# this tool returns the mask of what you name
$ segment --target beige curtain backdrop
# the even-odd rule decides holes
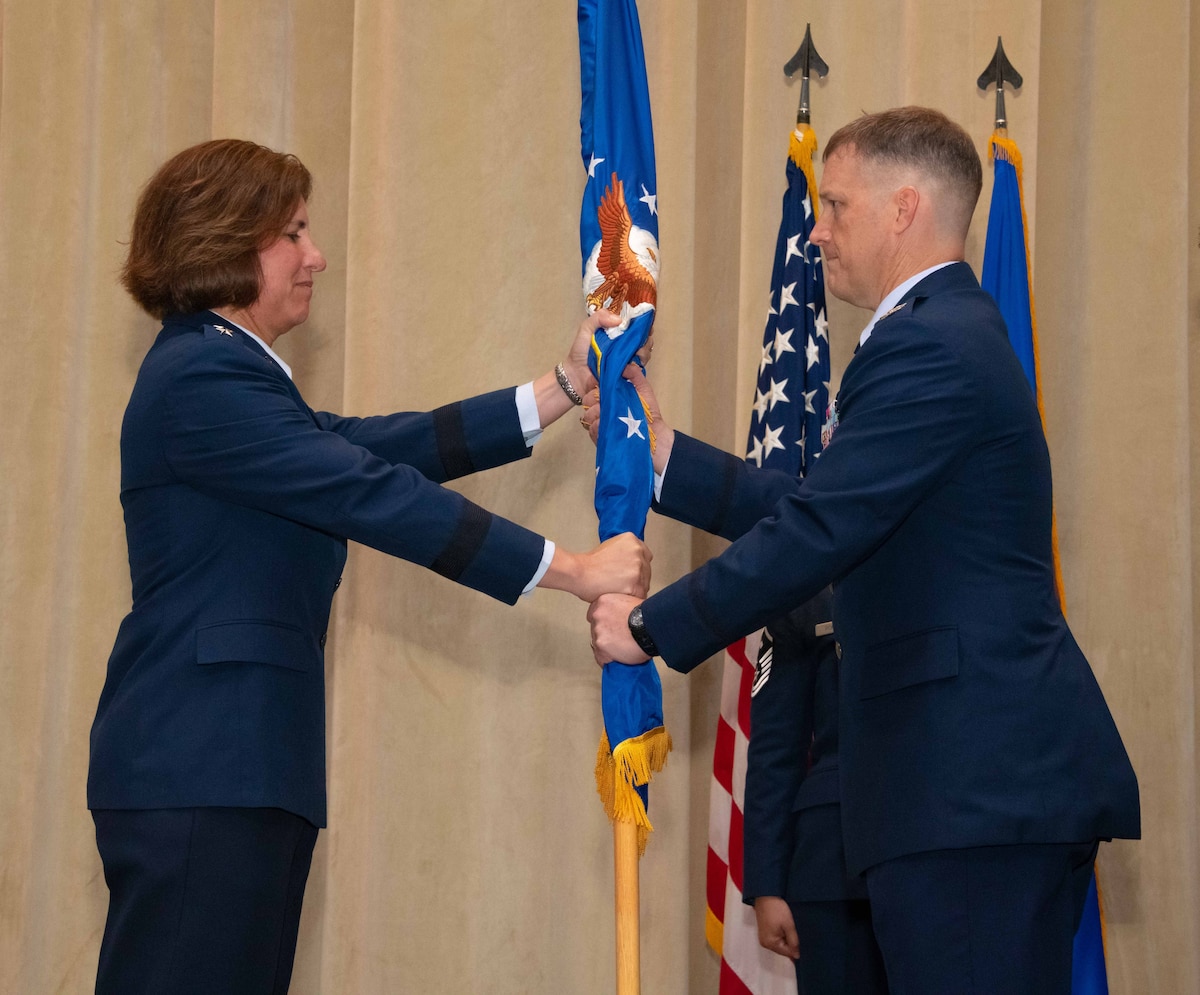
[[[450,0],[0,0],[0,524],[0,992],[88,992],[108,899],[85,802],[88,732],[113,637],[130,597],[118,488],[120,416],[154,328],[115,283],[138,189],[161,161],[182,147],[215,136],[241,136],[298,154],[316,174],[312,226],[331,263],[318,282],[312,318],[280,343],[309,402],[350,414],[423,407],[534,377],[556,362],[581,314],[577,219],[582,180],[575,8],[568,0]],[[1200,992],[1195,631],[1200,613],[1200,538],[1192,534],[1200,476],[1200,403],[1190,389],[1200,356],[1200,13],[1190,1],[890,0],[641,0],[656,132],[663,267],[654,372],[666,412],[678,426],[733,450],[744,444],[797,86],[780,72],[809,23],[832,74],[813,88],[814,125],[822,138],[860,112],[913,102],[942,107],[986,144],[994,102],[973,85],[1000,35],[1026,86],[1009,98],[1010,132],[1023,148],[1048,424],[1070,620],[1099,677],[1141,779],[1145,839],[1103,847],[1101,862],[1112,992]],[[354,547],[337,601],[328,655],[330,819],[314,854],[292,991],[299,993],[602,993],[614,990],[611,837],[590,779],[601,719],[582,603],[542,591],[511,609],[370,550]],[[665,706],[676,752],[651,793],[656,832],[642,865],[643,991],[715,993],[718,967],[702,941],[709,768],[720,678],[719,661],[686,678],[664,671]],[[577,549],[592,544],[591,447],[570,417],[548,431],[531,461],[460,483],[472,498]],[[651,520],[656,586],[671,581],[720,547],[672,523]],[[836,371],[843,369],[866,315],[837,303],[830,307]],[[990,191],[990,169],[968,256],[979,267]]]

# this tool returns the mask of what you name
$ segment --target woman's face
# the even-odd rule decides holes
[[[253,330],[270,345],[281,335],[307,320],[313,289],[313,275],[326,269],[326,260],[311,238],[306,202],[301,199],[284,230],[276,240],[259,252],[259,260],[262,276],[261,289],[257,300],[245,310],[253,325]]]

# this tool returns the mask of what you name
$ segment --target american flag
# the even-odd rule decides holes
[[[808,241],[816,219],[817,201],[812,162],[816,146],[815,134],[804,124],[793,132],[787,167],[788,186],[783,198],[782,217],[775,252],[768,313],[763,338],[746,457],[757,465],[803,475],[821,452],[821,426],[825,421],[829,390],[830,360],[823,271],[819,250]]]
[[[809,242],[818,209],[813,163],[817,136],[807,125],[798,125],[791,135],[781,222],[776,244],[767,321],[764,330],[746,457],[757,465],[803,475],[819,456],[829,394],[830,358],[823,271],[819,250]],[[727,652],[710,793],[710,832],[707,862],[707,899],[706,934],[711,947],[722,957],[719,991],[724,995],[795,995],[796,985],[792,962],[759,947],[753,910],[742,903],[742,810],[756,637],[732,645]]]

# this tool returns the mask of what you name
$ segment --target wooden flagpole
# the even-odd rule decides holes
[[[617,995],[640,995],[639,872],[638,826],[632,822],[613,820],[614,844]]]

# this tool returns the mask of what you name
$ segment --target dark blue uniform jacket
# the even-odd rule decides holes
[[[351,419],[309,409],[289,377],[253,340],[212,312],[170,316],[142,364],[126,412],[121,435],[121,490],[129,552],[133,603],[117,634],[91,735],[88,801],[91,808],[215,806],[278,806],[324,826],[326,817],[324,651],[328,621],[349,538],[421,565],[472,588],[513,604],[541,561],[544,539],[473,504],[437,483],[527,456],[512,390],[495,392],[429,412]]]
[[[1049,456],[1035,400],[1010,345],[1000,313],[964,263],[933,272],[910,291],[897,311],[883,318],[846,368],[838,398],[839,422],[831,441],[805,479],[756,468],[679,433],[658,508],[668,514],[736,541],[725,552],[644,602],[645,624],[668,666],[685,672],[736,639],[834,584],[833,620],[841,643],[839,749],[847,866],[853,875],[882,860],[926,850],[1018,843],[1054,843],[1140,835],[1137,780],[1101,691],[1059,608],[1051,543],[1052,496]]]

